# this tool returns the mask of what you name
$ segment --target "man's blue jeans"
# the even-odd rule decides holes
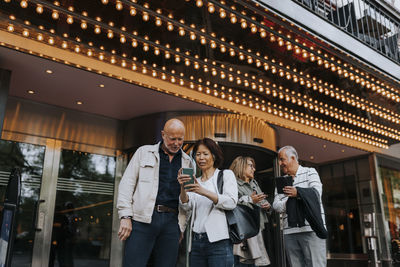
[[[146,266],[152,251],[154,256],[154,267],[175,267],[177,261],[179,244],[180,230],[179,228],[177,214],[165,212],[166,213],[160,213],[154,210],[152,218],[152,222],[150,224],[134,221],[132,221],[132,230],[131,234],[126,241],[125,246],[124,260],[123,267],[144,267]]]
[[[206,234],[199,234],[193,233],[192,248],[190,254],[190,267],[232,267],[234,263],[233,250],[233,246],[230,240],[228,239],[210,243]]]

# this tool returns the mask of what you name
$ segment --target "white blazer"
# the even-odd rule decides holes
[[[214,185],[215,190],[214,192],[218,194],[218,202],[213,207],[205,223],[205,227],[208,238],[210,242],[214,242],[225,239],[229,238],[228,228],[225,214],[225,210],[231,210],[235,208],[237,204],[238,198],[238,191],[236,179],[234,173],[230,170],[224,170],[223,177],[224,183],[223,190],[223,194],[218,193],[217,180],[218,174],[221,170],[217,169],[216,170],[211,178]],[[188,192],[189,201],[185,203],[179,202],[182,208],[187,211],[191,211],[191,227],[193,227],[194,222],[195,218],[196,200],[200,196],[196,193]],[[190,231],[189,252],[191,249],[192,234]],[[197,180],[201,180],[198,177]]]

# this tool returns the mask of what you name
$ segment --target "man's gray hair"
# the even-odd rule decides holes
[[[282,147],[278,150],[278,154],[283,151],[284,151],[287,157],[290,158],[293,156],[298,163],[298,154],[296,150],[293,146],[288,146],[290,145]]]

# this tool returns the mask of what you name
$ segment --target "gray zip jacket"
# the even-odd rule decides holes
[[[159,149],[160,143],[153,145],[145,145],[138,148],[129,163],[120,182],[118,195],[117,206],[119,217],[126,216],[132,216],[135,221],[146,223],[151,223],[152,216],[158,191],[159,181],[159,166],[160,162],[159,157]],[[178,217],[179,221],[179,225],[182,232],[185,230],[186,224],[188,218],[187,213],[183,209],[179,208],[179,213]],[[191,159],[187,154],[182,151],[182,168],[193,168]]]

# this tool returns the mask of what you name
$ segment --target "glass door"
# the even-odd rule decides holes
[[[51,247],[49,257],[49,267],[70,266],[94,266],[103,267],[110,266],[111,238],[113,218],[114,194],[114,185],[116,165],[116,160],[115,156],[110,156],[80,152],[72,150],[61,149],[55,198],[54,217],[52,227]]]
[[[6,187],[11,170],[16,167],[21,168],[22,180],[21,203],[17,219],[16,238],[13,251],[12,267],[75,266],[117,266],[120,261],[122,250],[122,245],[112,233],[116,231],[118,220],[115,209],[115,174],[119,180],[125,163],[122,159],[117,162],[115,155],[115,150],[71,144],[55,140],[15,134],[9,134],[6,140],[0,140],[0,202],[4,201]],[[80,152],[75,149],[87,150],[93,153]],[[108,155],[96,154],[98,152]]]
[[[38,145],[4,140],[0,140],[0,202],[4,202],[6,188],[12,168],[20,168],[22,179],[21,198],[19,210],[17,214],[17,220],[16,235],[12,257],[12,266],[18,267],[27,266],[31,266],[35,237],[37,232],[36,227],[36,213],[39,203],[44,162],[46,147],[43,145]]]

